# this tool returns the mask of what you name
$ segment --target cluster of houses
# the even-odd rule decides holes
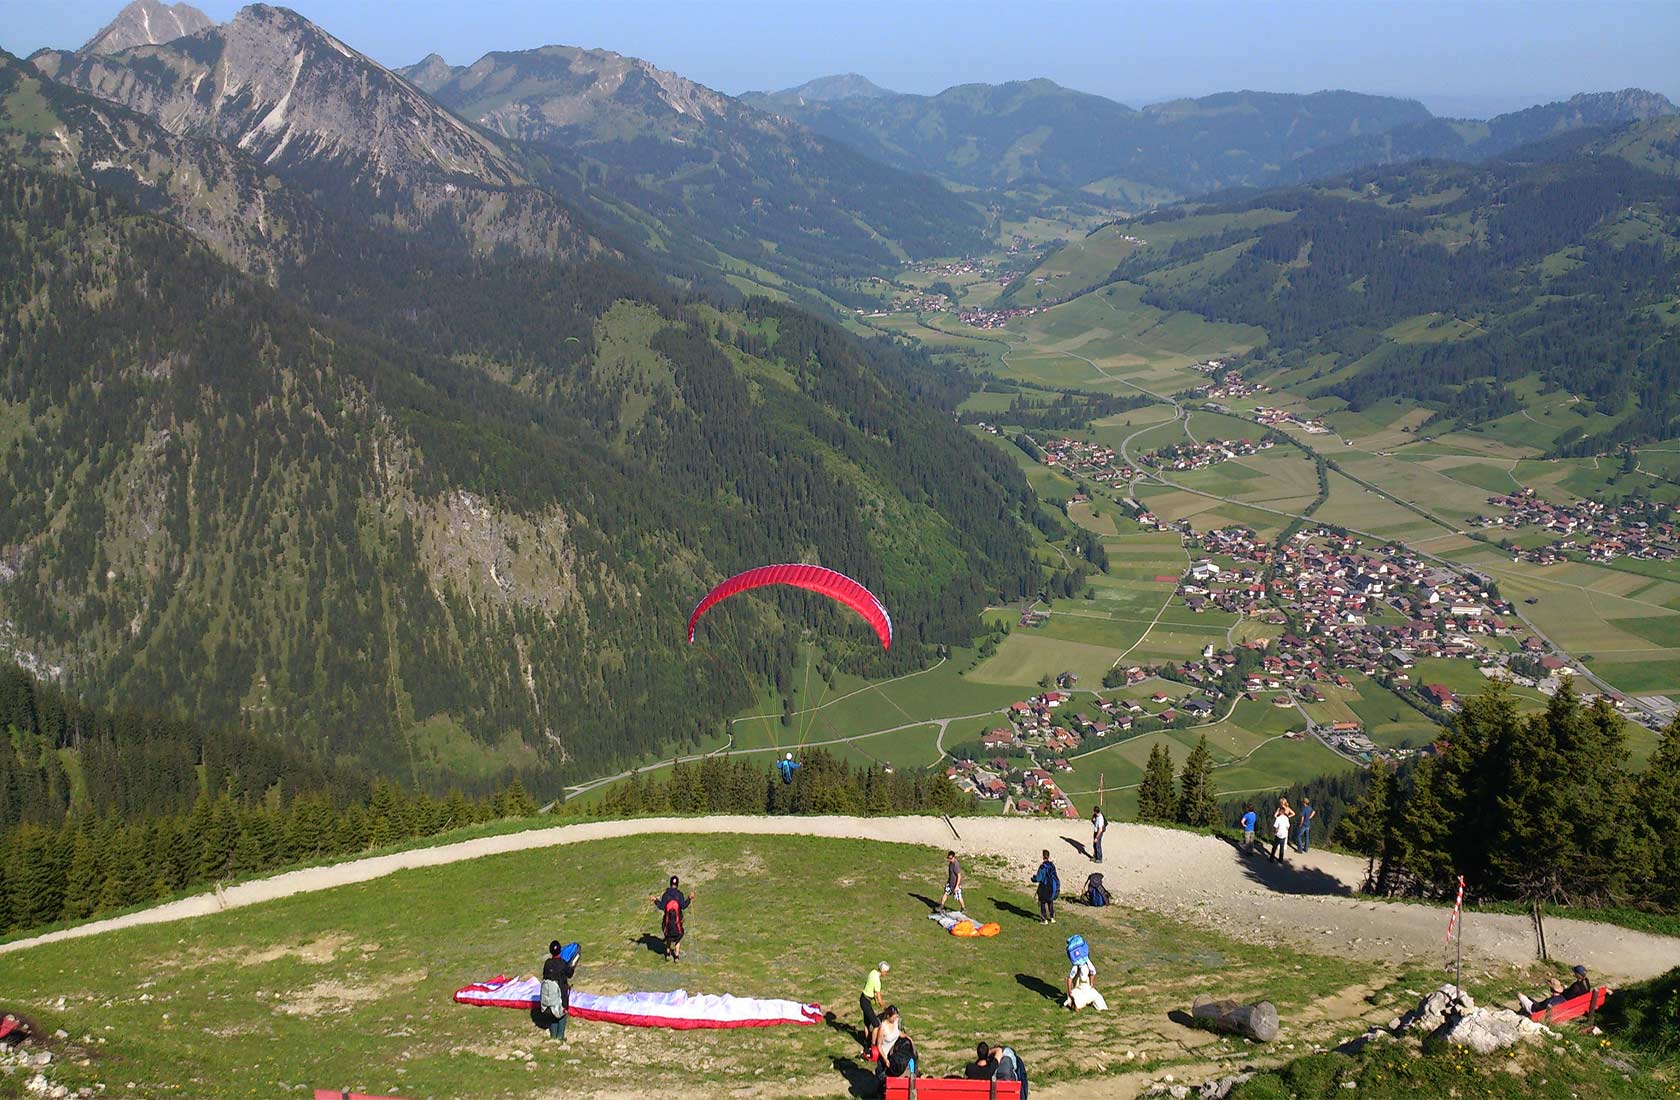
[[[1643,508],[1635,504],[1612,505],[1592,500],[1581,500],[1571,504],[1556,504],[1541,497],[1530,487],[1510,494],[1490,497],[1487,503],[1507,509],[1506,515],[1479,515],[1470,522],[1483,528],[1512,529],[1532,526],[1559,535],[1558,541],[1549,547],[1518,551],[1518,557],[1539,564],[1551,564],[1562,559],[1562,550],[1584,550],[1591,561],[1608,561],[1620,556],[1661,561],[1680,560],[1680,530],[1673,522],[1653,522]]]
[[[1310,434],[1327,434],[1329,430],[1320,418],[1302,416],[1292,411],[1280,408],[1258,406],[1252,411],[1257,422],[1267,426],[1293,425]]]
[[[1100,444],[1069,438],[1050,440],[1043,445],[1044,461],[1046,465],[1064,470],[1070,474],[1106,484],[1121,484],[1130,480],[1136,473],[1130,465],[1117,464],[1118,456],[1114,449]]]
[[[1192,391],[1207,398],[1233,400],[1247,398],[1270,392],[1270,388],[1262,384],[1245,381],[1238,371],[1228,371],[1216,381]]]
[[[1145,454],[1139,459],[1142,464],[1155,468],[1179,471],[1199,469],[1269,449],[1275,446],[1270,439],[1255,442],[1247,439],[1235,440],[1212,439],[1205,442],[1175,444]]]
[[[1012,319],[1034,315],[1049,307],[1043,306],[1034,307],[989,309],[976,307],[960,310],[957,315],[960,322],[971,327],[985,329],[1004,329]]]
[[[1215,374],[1224,368],[1224,360],[1216,359],[1211,359],[1196,364],[1192,364],[1190,369],[1206,374]]]

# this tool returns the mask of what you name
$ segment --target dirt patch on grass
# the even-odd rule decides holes
[[[340,932],[302,944],[294,945],[279,945],[241,959],[244,963],[257,964],[272,962],[290,956],[308,964],[319,965],[332,962],[338,953],[350,946],[351,937]]]
[[[286,999],[276,1006],[276,1011],[289,1015],[305,1018],[342,1012],[358,1004],[380,1000],[388,995],[394,989],[416,984],[428,978],[428,972],[422,971],[398,975],[378,981],[357,982],[347,979],[326,980],[285,995]]]

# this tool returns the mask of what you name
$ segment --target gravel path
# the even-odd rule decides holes
[[[1251,941],[1285,943],[1317,952],[1375,960],[1448,962],[1451,954],[1443,942],[1447,913],[1438,907],[1368,901],[1351,896],[1363,872],[1363,861],[1329,853],[1292,854],[1289,867],[1272,866],[1259,854],[1243,856],[1229,842],[1174,830],[1116,823],[1105,840],[1105,879],[1119,903],[1176,916]],[[1089,834],[1086,823],[1007,817],[956,819],[959,841],[940,818],[892,818],[717,816],[588,822],[482,838],[285,873],[123,915],[0,945],[0,954],[133,926],[172,921],[377,878],[405,869],[439,865],[503,853],[642,834],[800,835],[883,840],[1006,858],[1025,882],[1044,848],[1050,848],[1068,890],[1078,889],[1094,866],[1082,853]],[[1559,919],[1546,922],[1549,944],[1555,959],[1582,963],[1611,983],[1646,978],[1680,965],[1680,940],[1601,924]],[[1476,914],[1466,922],[1465,959],[1478,965],[1524,965],[1534,958],[1530,921],[1520,916]],[[943,875],[936,856],[929,855],[930,879]]]

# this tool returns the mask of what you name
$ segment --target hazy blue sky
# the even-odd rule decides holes
[[[822,74],[855,71],[896,90],[929,93],[957,83],[1047,76],[1062,84],[1132,103],[1243,88],[1301,92],[1335,88],[1417,96],[1441,113],[1496,111],[1578,92],[1642,86],[1680,100],[1680,0],[1306,0],[1290,3],[1231,0],[1143,3],[1084,0],[936,0],[448,0],[294,0],[295,8],[386,65],[407,64],[434,50],[458,65],[489,51],[553,43],[606,48],[641,57],[726,92],[785,87]],[[0,1],[0,45],[15,53],[80,45],[117,12],[117,0]],[[204,0],[194,6],[224,20],[241,6],[236,0]]]

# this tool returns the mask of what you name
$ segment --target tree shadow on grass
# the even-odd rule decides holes
[[[1289,862],[1277,863],[1270,859],[1267,851],[1257,848],[1246,848],[1237,840],[1227,837],[1226,841],[1232,846],[1238,856],[1239,865],[1247,878],[1276,892],[1285,894],[1319,896],[1353,896],[1354,891],[1339,877],[1317,868]]]
[[[650,933],[645,933],[633,942],[645,946],[652,952],[659,955],[663,958],[666,951],[664,939]]]
[[[856,1059],[836,1057],[831,1059],[832,1067],[845,1078],[848,1086],[848,1094],[853,1097],[875,1097],[880,1095],[879,1083],[873,1069],[867,1067]]]
[[[1016,916],[1036,921],[1040,918],[1038,913],[1030,911],[1012,902],[994,898],[989,899],[997,910]]]
[[[1065,995],[1064,991],[1039,977],[1023,973],[1016,973],[1015,978],[1018,985],[1031,992],[1037,993],[1049,999],[1059,1002],[1064,999]]]

